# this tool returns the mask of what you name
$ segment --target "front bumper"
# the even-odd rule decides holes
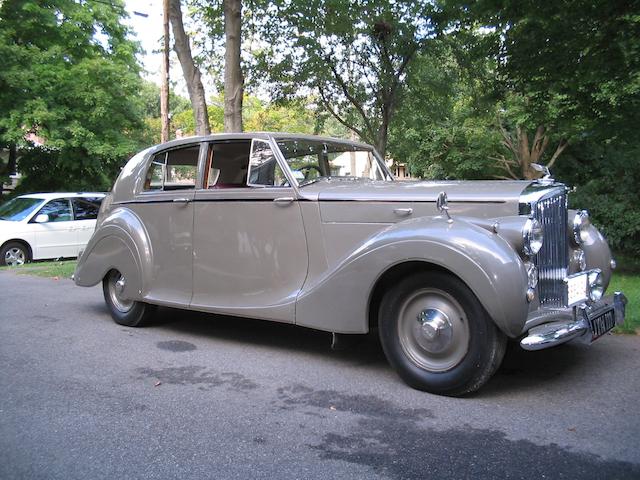
[[[527,323],[536,325],[529,329],[527,335],[520,342],[521,347],[526,350],[539,350],[552,347],[575,339],[579,339],[587,343],[591,343],[615,326],[624,323],[625,311],[627,300],[623,293],[615,291],[614,295],[608,296],[593,304],[584,304],[565,310],[553,310],[535,312]]]

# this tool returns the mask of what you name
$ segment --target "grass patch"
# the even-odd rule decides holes
[[[64,261],[41,261],[29,263],[19,266],[10,267],[6,266],[0,267],[0,270],[11,271],[20,274],[34,275],[42,277],[55,278],[70,278],[73,273],[74,273],[77,261],[75,260],[68,260]]]
[[[626,315],[625,322],[622,326],[616,327],[616,332],[621,333],[637,333],[640,329],[640,274],[614,273],[610,284],[607,290],[607,294],[611,294],[615,291],[620,291],[624,293],[628,299],[628,303],[626,307]]]

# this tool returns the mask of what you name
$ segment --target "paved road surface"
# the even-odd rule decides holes
[[[346,352],[329,351],[330,335],[287,325],[161,309],[156,326],[132,330],[113,324],[104,306],[100,288],[81,289],[68,280],[40,279],[0,271],[0,479],[27,478],[93,479],[98,478],[266,478],[271,479],[400,478],[640,478],[640,337],[608,336],[590,347],[568,346],[544,352],[512,352],[500,372],[480,393],[470,398],[452,399],[418,392],[405,386],[386,363],[375,337]]]

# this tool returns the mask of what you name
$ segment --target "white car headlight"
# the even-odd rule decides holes
[[[523,228],[522,234],[523,236],[523,245],[524,253],[529,256],[537,254],[540,250],[543,244],[544,236],[542,226],[538,220],[530,218],[526,222]]]
[[[586,210],[582,210],[577,212],[574,218],[573,223],[573,239],[576,245],[581,245],[585,241],[586,229],[591,225],[589,214]]]

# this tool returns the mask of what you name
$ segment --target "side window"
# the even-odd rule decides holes
[[[197,169],[200,146],[195,145],[187,148],[183,148],[171,150],[157,154],[153,158],[145,180],[145,190],[170,190],[191,189],[195,188],[197,176]]]
[[[76,198],[72,198],[72,203],[74,212],[74,216],[75,220],[92,220],[96,219],[99,211],[100,203]]]
[[[248,184],[258,186],[289,186],[285,176],[277,162],[276,158],[268,142],[255,139],[252,144],[252,148],[249,165]]]
[[[70,202],[66,199],[57,199],[49,202],[42,207],[38,213],[38,215],[45,214],[49,216],[48,222],[53,222],[70,221],[73,219],[71,211]]]
[[[208,161],[209,166],[206,177],[206,187],[212,189],[235,188],[240,188],[247,187],[247,177],[249,161],[249,157],[251,149],[251,141],[247,140],[230,140],[228,141],[221,141],[209,144]]]

